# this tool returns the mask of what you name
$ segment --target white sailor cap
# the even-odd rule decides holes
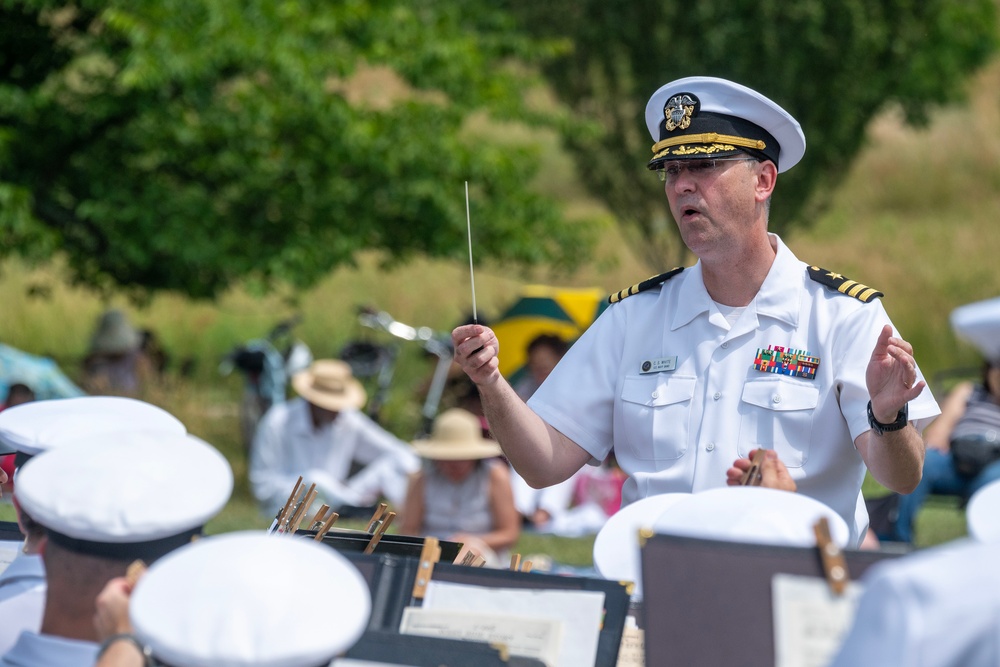
[[[326,663],[353,645],[363,633],[370,617],[371,601],[368,585],[356,568],[335,550],[311,540],[275,536],[260,532],[236,532],[205,538],[178,550],[153,565],[139,581],[130,600],[130,619],[137,637],[150,648],[155,659],[171,664],[193,667],[312,667]]]
[[[45,527],[50,540],[69,550],[125,560],[140,558],[148,562],[189,541],[228,502],[233,486],[233,475],[228,462],[215,448],[194,436],[159,432],[137,431],[118,433],[112,442],[100,435],[80,440],[80,446],[61,447],[32,458],[19,471],[14,495],[21,507],[38,523]]]
[[[971,497],[967,506],[966,517],[969,535],[979,542],[988,543],[1000,543],[1000,480],[989,483],[978,490]]]
[[[827,517],[832,540],[842,547],[847,546],[850,532],[845,520],[833,510],[819,501],[799,493],[766,488],[737,486],[717,488],[693,494],[676,502],[657,518],[653,526],[653,532],[716,540],[787,546],[811,547],[816,545],[814,526],[821,517]]]
[[[27,455],[33,455],[62,446],[88,436],[131,430],[163,431],[183,435],[187,429],[178,419],[162,408],[132,398],[105,396],[87,396],[83,397],[36,401],[22,404],[0,412],[0,441]]]
[[[978,349],[985,359],[992,363],[1000,363],[1000,297],[998,297],[961,306],[952,311],[950,319],[953,329],[959,337],[974,345]]]
[[[648,164],[649,169],[658,169],[663,162],[681,159],[723,157],[746,153],[754,157],[773,161],[780,172],[786,171],[799,162],[805,152],[805,138],[799,123],[776,103],[748,87],[721,78],[696,76],[673,81],[659,88],[648,101],[645,114],[647,126],[654,143],[652,160]]]
[[[691,495],[686,493],[666,493],[647,497],[636,501],[620,509],[607,520],[596,536],[593,547],[593,564],[599,575],[604,578],[615,581],[628,581],[634,584],[632,599],[641,600],[641,566],[639,552],[640,546],[639,535],[641,530],[651,530],[657,518],[678,501]]]

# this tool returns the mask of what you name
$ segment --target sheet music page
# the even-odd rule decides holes
[[[557,667],[576,667],[594,664],[604,610],[604,592],[534,589],[492,588],[432,580],[427,587],[423,608],[454,611],[501,614],[561,621],[563,630]]]
[[[15,559],[17,555],[22,549],[24,545],[23,541],[5,541],[0,541],[0,573],[7,569],[11,562]]]
[[[778,573],[772,578],[772,590],[775,636],[775,649],[776,667],[826,667],[839,649],[842,640],[853,620],[863,585],[850,581],[842,597],[835,595],[824,578]]]
[[[632,625],[628,624],[624,627],[616,667],[645,667],[644,633],[643,630],[635,626],[633,621]]]
[[[511,655],[536,658],[545,663],[546,667],[557,667],[562,631],[562,622],[556,619],[534,618],[504,614],[475,613],[466,611],[453,611],[408,607],[404,611],[399,633],[504,644]]]

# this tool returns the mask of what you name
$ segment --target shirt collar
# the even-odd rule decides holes
[[[776,234],[769,234],[769,239],[776,252],[775,258],[756,296],[747,308],[754,308],[758,317],[770,317],[795,325],[798,320],[801,295],[801,263]],[[702,264],[700,260],[693,267],[679,276],[683,281],[680,286],[676,308],[671,323],[671,330],[675,330],[689,323],[698,316],[711,310],[712,299],[705,287],[702,272]]]

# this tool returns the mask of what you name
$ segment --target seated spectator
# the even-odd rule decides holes
[[[83,362],[84,386],[92,394],[120,394],[133,395],[139,392],[144,382],[150,377],[152,372],[150,363],[142,349],[143,337],[128,321],[122,311],[112,308],[101,315],[91,340],[86,357]]]
[[[900,497],[898,518],[895,527],[895,534],[886,537],[912,544],[914,537],[914,526],[916,515],[930,494],[952,495],[960,498],[963,505],[975,492],[992,481],[1000,479],[1000,364],[986,363],[982,378],[978,383],[962,383],[953,388],[942,403],[942,415],[925,430],[926,451],[921,482],[911,494]]]
[[[502,453],[498,444],[482,436],[478,418],[466,411],[454,408],[444,412],[436,418],[429,438],[415,441],[412,446],[424,460],[423,469],[411,476],[400,529],[403,534],[431,536],[463,543],[464,547],[459,559],[469,550],[487,559],[487,565],[500,566],[520,535],[520,520],[512,498],[509,466],[498,458]]]
[[[292,385],[300,397],[271,407],[259,423],[251,446],[249,470],[251,489],[264,511],[269,514],[278,513],[300,475],[307,484],[316,484],[320,500],[336,510],[344,505],[363,506],[374,504],[383,496],[396,506],[404,500],[407,476],[419,468],[419,460],[408,445],[383,429],[360,410],[368,399],[364,387],[354,378],[348,362],[332,360],[315,360],[309,368],[293,375]],[[352,474],[353,467],[360,467],[356,474]]]
[[[69,379],[52,359],[31,354],[0,343],[0,396],[7,396],[12,384],[22,384],[31,388],[36,400],[46,400],[56,398],[68,398],[82,396],[86,393]]]
[[[543,334],[534,338],[527,346],[526,374],[514,386],[515,391],[522,400],[527,401],[538,387],[542,384],[568,350],[569,345],[560,337],[552,334]]]
[[[942,405],[942,413],[924,432],[926,451],[921,482],[912,493],[900,498],[898,517],[893,534],[886,538],[913,543],[915,517],[930,493],[959,496],[963,505],[972,494],[994,480],[1000,479],[1000,298],[961,306],[952,313],[951,322],[957,335],[973,343],[980,351],[985,361],[981,379],[976,383],[962,383],[951,390]]]

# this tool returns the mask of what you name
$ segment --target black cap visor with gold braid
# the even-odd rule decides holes
[[[694,93],[680,93],[668,99],[664,109],[663,118],[659,124],[659,140],[653,147],[653,157],[647,166],[651,170],[662,168],[663,162],[686,159],[701,159],[733,156],[743,153],[760,160],[772,160],[777,166],[780,149],[774,137],[761,127],[745,119],[719,113],[702,111],[700,101]]]

